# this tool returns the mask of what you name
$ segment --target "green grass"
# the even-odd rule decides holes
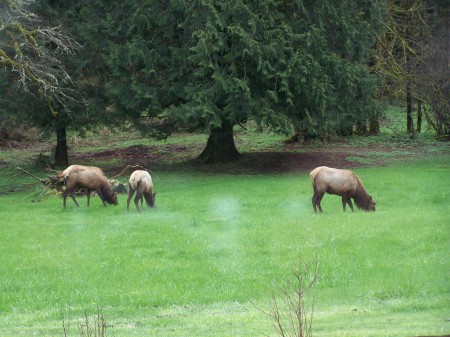
[[[348,161],[368,167],[356,170],[363,180],[367,189],[377,202],[376,213],[342,212],[340,198],[326,195],[322,203],[325,214],[318,216],[313,213],[311,205],[311,187],[306,173],[245,175],[241,172],[253,173],[251,166],[215,165],[204,168],[182,161],[199,155],[206,142],[206,134],[175,135],[162,142],[146,139],[136,134],[110,134],[106,131],[83,139],[70,136],[71,153],[81,153],[140,145],[150,146],[170,162],[151,165],[157,193],[157,210],[146,209],[143,215],[125,211],[125,196],[120,198],[118,207],[103,207],[95,197],[87,210],[85,197],[80,199],[81,209],[76,209],[70,199],[64,212],[60,197],[40,191],[32,178],[21,175],[12,177],[18,165],[42,177],[42,168],[35,166],[35,158],[40,152],[48,155],[53,143],[40,142],[25,151],[19,147],[0,150],[0,193],[0,212],[0,336],[63,336],[62,321],[71,322],[70,336],[80,336],[76,326],[85,313],[93,316],[100,307],[109,323],[108,336],[245,336],[274,335],[270,320],[250,302],[265,310],[270,310],[272,294],[297,265],[299,258],[320,261],[320,279],[310,296],[315,297],[314,336],[407,336],[448,334],[450,330],[448,311],[450,303],[449,261],[450,243],[449,155],[448,144],[434,141],[432,134],[426,131],[413,140],[402,134],[403,116],[392,108],[387,114],[389,125],[383,127],[381,136],[336,139],[328,143],[284,144],[285,137],[236,129],[235,139],[238,149],[245,154],[256,152],[341,153]],[[122,170],[123,162],[106,158],[91,158],[86,164]],[[172,151],[171,146],[183,147],[184,151]],[[241,162],[256,159],[245,155]],[[217,174],[230,171],[233,175]]]
[[[81,198],[78,210],[70,199],[65,211],[60,198],[51,195],[36,203],[36,192],[0,195],[0,336],[63,336],[62,317],[71,322],[70,336],[78,336],[76,325],[85,312],[93,316],[100,307],[110,325],[108,336],[255,336],[273,333],[270,320],[248,301],[266,310],[270,309],[271,295],[297,264],[300,257],[306,260],[318,259],[321,278],[310,295],[315,299],[314,336],[397,336],[440,335],[449,333],[450,255],[450,160],[445,156],[432,162],[417,161],[407,165],[356,170],[377,203],[377,212],[342,212],[340,198],[326,194],[322,203],[325,214],[316,216],[312,211],[310,182],[307,174],[225,175],[156,172],[157,209],[147,209],[141,214],[125,210],[126,198],[121,196],[117,207],[105,207],[94,197],[88,210],[85,198]]]

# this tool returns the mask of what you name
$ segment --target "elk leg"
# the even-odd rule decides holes
[[[347,204],[348,204],[352,211],[353,212],[354,211],[353,206],[351,199],[352,198],[348,198],[347,200]]]
[[[101,192],[101,190],[99,187],[96,191],[100,198],[103,203],[103,205],[106,207],[107,206],[103,196]]]
[[[324,195],[324,193],[318,193],[316,199],[316,203],[320,213],[323,213],[322,209],[320,204],[322,199]]]
[[[342,204],[344,212],[346,209],[345,210],[347,202],[347,197],[343,196],[342,197]]]
[[[65,192],[64,190],[63,197],[63,206],[65,210],[66,207],[66,200],[68,193],[67,189]]]
[[[87,195],[86,193],[87,197],[87,205],[89,208],[90,204],[90,191],[91,190],[87,189]]]
[[[315,191],[312,198],[312,202],[313,208],[315,213],[317,213],[316,205],[315,201],[316,197],[316,193]]]
[[[75,203],[78,208],[79,206],[79,205],[77,201],[76,202],[75,193],[75,189],[74,189],[70,191],[70,195],[73,200]]]
[[[315,213],[317,213],[317,207],[321,213],[323,213],[320,203],[322,198],[324,194],[319,192],[315,191],[312,200],[312,202]]]
[[[140,212],[139,205],[139,201],[142,197],[142,192],[137,191],[136,194],[136,196],[134,200],[137,211]]]
[[[129,184],[129,191],[127,201],[127,211],[129,211],[129,204],[131,199],[135,192],[130,186]]]

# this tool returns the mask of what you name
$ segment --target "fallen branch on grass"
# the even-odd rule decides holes
[[[158,176],[156,176],[156,174],[149,169],[146,168],[140,165],[127,165],[123,171],[117,175],[111,178],[111,180],[113,180],[118,177],[121,176],[122,176],[123,173],[129,169],[139,169],[144,170],[151,173],[153,177],[155,177],[159,180],[160,180]]]
[[[60,193],[64,190],[65,184],[62,174],[62,172],[58,172],[54,175],[50,175],[45,179],[40,178],[33,174],[20,167],[16,167],[17,170],[30,176],[37,180],[50,189],[53,189]],[[127,194],[127,190],[124,184],[115,179],[123,174],[126,170],[130,168],[137,169],[143,169],[148,170],[143,167],[139,165],[127,165],[127,167],[119,174],[110,179],[109,180],[113,187],[116,192],[120,194]],[[79,196],[85,194],[85,192],[80,190],[76,192]],[[15,177],[20,173],[16,173],[16,174],[10,177],[9,180]]]
[[[16,167],[16,169],[36,179],[40,181],[40,182],[45,184],[46,182],[46,180],[40,178],[21,168],[20,167]],[[17,174],[13,176],[10,179],[13,177],[15,177]]]
[[[127,165],[123,171],[117,175],[111,178],[112,179],[114,179],[120,176],[122,176],[122,175],[126,170],[130,168],[135,169],[142,169],[148,171],[150,171],[144,167],[140,165]]]
[[[34,178],[50,189],[54,189],[61,193],[62,190],[64,185],[64,181],[61,178],[61,172],[59,172],[55,175],[51,176],[47,176],[47,178],[45,179],[40,178],[36,176],[22,168],[18,167],[16,167],[16,169],[23,173],[24,173]],[[15,177],[20,173],[18,173],[8,178],[11,179]]]

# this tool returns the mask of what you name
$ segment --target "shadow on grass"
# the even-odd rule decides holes
[[[318,166],[325,165],[327,166],[356,167],[358,164],[347,161],[343,154],[329,152],[325,153],[313,152],[305,153],[283,152],[253,152],[242,154],[241,158],[234,162],[209,164],[205,164],[196,159],[193,159],[180,162],[168,163],[162,163],[152,167],[156,170],[168,172],[182,172],[212,174],[262,174],[303,173],[308,172]]]

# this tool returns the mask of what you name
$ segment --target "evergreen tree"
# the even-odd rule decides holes
[[[252,119],[261,127],[268,127],[277,132],[292,133],[292,121],[304,134],[321,136],[350,128],[356,120],[363,120],[375,113],[372,95],[376,84],[366,66],[375,25],[382,15],[378,1],[340,1],[334,0],[312,1],[249,1],[237,0],[225,1],[201,0],[142,1],[125,0],[121,2],[90,1],[82,4],[80,32],[91,48],[100,52],[108,80],[105,87],[116,112],[155,136],[164,137],[176,129],[203,129],[209,133],[207,145],[200,158],[206,162],[235,160],[240,156],[234,144],[233,128]]]

